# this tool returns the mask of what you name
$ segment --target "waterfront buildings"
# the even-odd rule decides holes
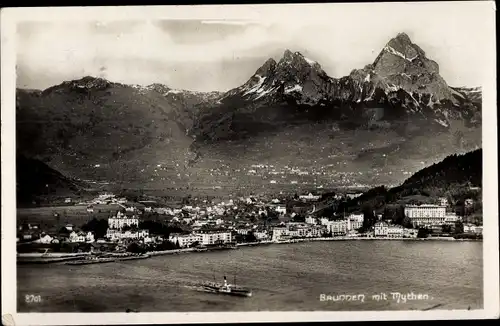
[[[94,236],[95,235],[91,232],[87,232],[87,233],[81,231],[77,232],[76,231],[72,231],[69,235],[69,241],[75,243],[79,243],[88,242],[90,243],[95,241]]]
[[[362,214],[352,214],[347,217],[348,222],[348,231],[356,230],[362,227],[364,219],[364,215]]]
[[[482,226],[477,226],[473,224],[464,224],[463,227],[464,233],[481,234],[482,234],[483,228]]]
[[[422,205],[407,205],[404,209],[404,213],[406,217],[408,217],[414,226],[418,226],[439,225],[444,224],[446,219],[446,206],[427,204]]]
[[[333,221],[329,221],[328,225],[327,223],[327,228],[330,233],[334,236],[343,236],[347,234],[348,230],[348,220],[335,220]]]
[[[392,225],[386,222],[380,221],[382,222],[377,222],[374,226],[374,236],[377,237],[400,238],[403,237],[405,233],[403,227],[399,225]]]
[[[201,232],[181,234],[176,233],[170,235],[169,240],[174,243],[178,243],[181,248],[192,246],[193,244],[208,245],[213,245],[231,243],[232,239],[231,232],[225,231],[208,231],[206,232]]]

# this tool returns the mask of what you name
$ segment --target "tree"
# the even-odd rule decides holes
[[[86,223],[82,226],[82,230],[86,232],[93,232],[96,239],[97,238],[102,238],[106,235],[108,227],[108,222],[104,219],[99,219],[93,218],[93,219]]]
[[[443,225],[442,226],[442,232],[444,233],[448,233],[448,234],[452,232],[452,230],[451,225],[445,225],[447,224]]]
[[[429,234],[430,233],[428,229],[424,228],[420,228],[418,229],[417,238],[427,238]]]
[[[462,222],[461,221],[457,221],[455,224],[455,233],[458,234],[464,233],[464,227]]]
[[[144,253],[145,250],[136,242],[132,242],[129,246],[128,244],[127,250],[128,252],[137,253]]]
[[[249,231],[246,237],[246,241],[249,242],[255,242],[257,241],[257,237],[256,239],[254,232],[250,231]]]
[[[406,216],[403,219],[402,226],[405,228],[413,228],[413,223],[412,223],[410,218]]]

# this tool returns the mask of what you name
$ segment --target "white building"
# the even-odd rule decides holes
[[[332,233],[333,236],[342,236],[347,234],[348,228],[348,221],[346,220],[337,220],[333,221],[329,221],[328,225],[327,226],[328,231]]]
[[[91,243],[95,241],[95,238],[93,233],[91,232],[89,232],[87,233],[85,238],[86,242]]]
[[[74,243],[79,242],[86,242],[86,236],[84,232],[76,232],[74,231],[70,233],[69,237],[69,241]]]
[[[265,230],[263,231],[256,231],[255,230],[254,235],[258,241],[260,241],[267,240],[269,237],[269,235],[267,231]]]
[[[230,243],[232,240],[231,232],[205,232],[201,233],[179,234],[172,234],[169,239],[170,241],[175,243],[178,242],[180,247],[188,247],[195,243],[198,243],[202,245],[210,245]]]
[[[377,237],[385,237],[388,235],[388,231],[389,227],[388,223],[384,222],[377,222],[374,226],[374,236]]]
[[[195,243],[199,243],[200,244],[202,243],[202,239],[201,235],[192,233],[190,234],[171,234],[169,238],[169,241],[176,243],[178,242],[180,247],[183,248],[188,247]]]
[[[38,239],[34,241],[35,243],[50,244],[55,239],[49,235],[45,235],[43,236],[42,236]]]
[[[481,226],[477,226],[473,224],[465,224],[463,225],[464,233],[471,233],[478,234],[482,234],[483,227]]]
[[[203,232],[205,233],[200,233],[201,237],[201,242],[203,245],[207,245],[222,244],[229,243],[232,241],[232,237],[231,232]]]
[[[106,237],[112,241],[117,241],[127,239],[143,239],[147,237],[149,237],[149,232],[148,230],[128,231],[123,231],[115,229],[108,229],[106,235]]]
[[[410,238],[416,238],[418,233],[419,232],[415,229],[410,229],[404,228],[403,231],[403,237]]]
[[[404,235],[404,228],[400,225],[389,225],[389,226],[387,230],[387,237],[390,238],[402,238]]]
[[[330,220],[327,218],[321,218],[320,220],[320,224],[326,226],[329,224]]]
[[[348,229],[349,231],[356,230],[362,227],[364,219],[364,215],[362,214],[352,214],[347,217],[349,222],[348,225]]]
[[[320,196],[316,196],[311,193],[307,194],[309,195],[300,195],[299,198],[300,199],[304,201],[316,201],[320,199]]]
[[[312,217],[313,216],[308,216],[307,218],[306,216],[305,223],[314,225],[317,224],[316,218]]]
[[[285,227],[274,227],[272,231],[272,241],[278,241],[286,239],[290,237],[290,231]]]
[[[280,214],[285,215],[287,211],[286,208],[286,206],[277,205],[279,206],[275,206],[275,211]]]
[[[108,224],[110,229],[121,229],[126,226],[130,226],[128,227],[134,226],[138,227],[139,223],[139,221],[138,217],[134,215],[132,216],[126,216],[128,215],[121,213],[123,212],[118,212],[116,216],[108,219]]]
[[[445,223],[448,224],[453,224],[459,220],[459,218],[455,213],[449,212],[447,212],[445,218]]]
[[[446,207],[438,205],[424,204],[426,205],[409,205],[405,207],[404,211],[405,215],[409,218],[414,226],[435,225],[445,224],[446,214]]]

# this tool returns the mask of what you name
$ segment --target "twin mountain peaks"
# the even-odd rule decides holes
[[[280,60],[268,59],[245,84],[225,92],[198,92],[173,89],[160,83],[144,86],[119,84],[101,78],[89,77],[65,82],[42,91],[17,90],[17,153],[39,158],[61,170],[73,174],[75,167],[82,167],[75,174],[95,176],[96,170],[90,166],[104,162],[125,178],[144,170],[141,166],[160,161],[169,161],[176,171],[188,171],[204,152],[208,166],[209,157],[218,162],[239,153],[241,147],[226,150],[231,142],[242,142],[257,149],[251,154],[246,150],[240,153],[242,157],[259,161],[264,152],[267,160],[272,161],[295,149],[306,134],[322,143],[335,144],[336,136],[330,132],[355,133],[359,136],[360,131],[377,132],[384,140],[373,151],[390,149],[397,143],[397,151],[402,150],[407,143],[410,153],[416,144],[414,140],[428,137],[438,144],[431,156],[452,154],[459,151],[478,147],[477,131],[481,125],[481,88],[450,87],[439,73],[439,65],[427,57],[425,52],[403,32],[388,42],[372,63],[341,78],[330,77],[318,63],[297,52],[286,50]],[[347,155],[352,158],[355,150],[366,151],[368,141],[360,138],[359,143],[348,148],[336,148],[338,156]],[[285,144],[291,133],[298,137],[295,146],[291,142],[283,149],[277,150],[275,144]],[[471,131],[475,136],[465,147],[464,140]],[[309,152],[310,157],[324,157],[325,153]],[[213,146],[225,147],[223,151],[214,151]],[[297,154],[289,158],[295,160],[302,151],[297,148]]]

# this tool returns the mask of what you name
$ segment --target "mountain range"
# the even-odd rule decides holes
[[[332,78],[314,61],[297,52],[286,50],[279,61],[268,59],[246,83],[228,91],[205,93],[174,89],[160,84],[145,86],[127,85],[89,76],[41,90],[17,89],[16,126],[18,154],[39,159],[55,169],[71,177],[155,188],[197,188],[223,186],[239,188],[264,188],[274,181],[278,184],[333,185],[340,182],[364,184],[399,183],[405,176],[439,160],[448,155],[481,147],[481,87],[450,87],[440,75],[438,64],[427,57],[424,51],[402,32],[389,41],[372,63],[341,78]],[[252,165],[266,165],[266,172],[253,173]],[[299,175],[287,173],[291,170],[306,172]]]

